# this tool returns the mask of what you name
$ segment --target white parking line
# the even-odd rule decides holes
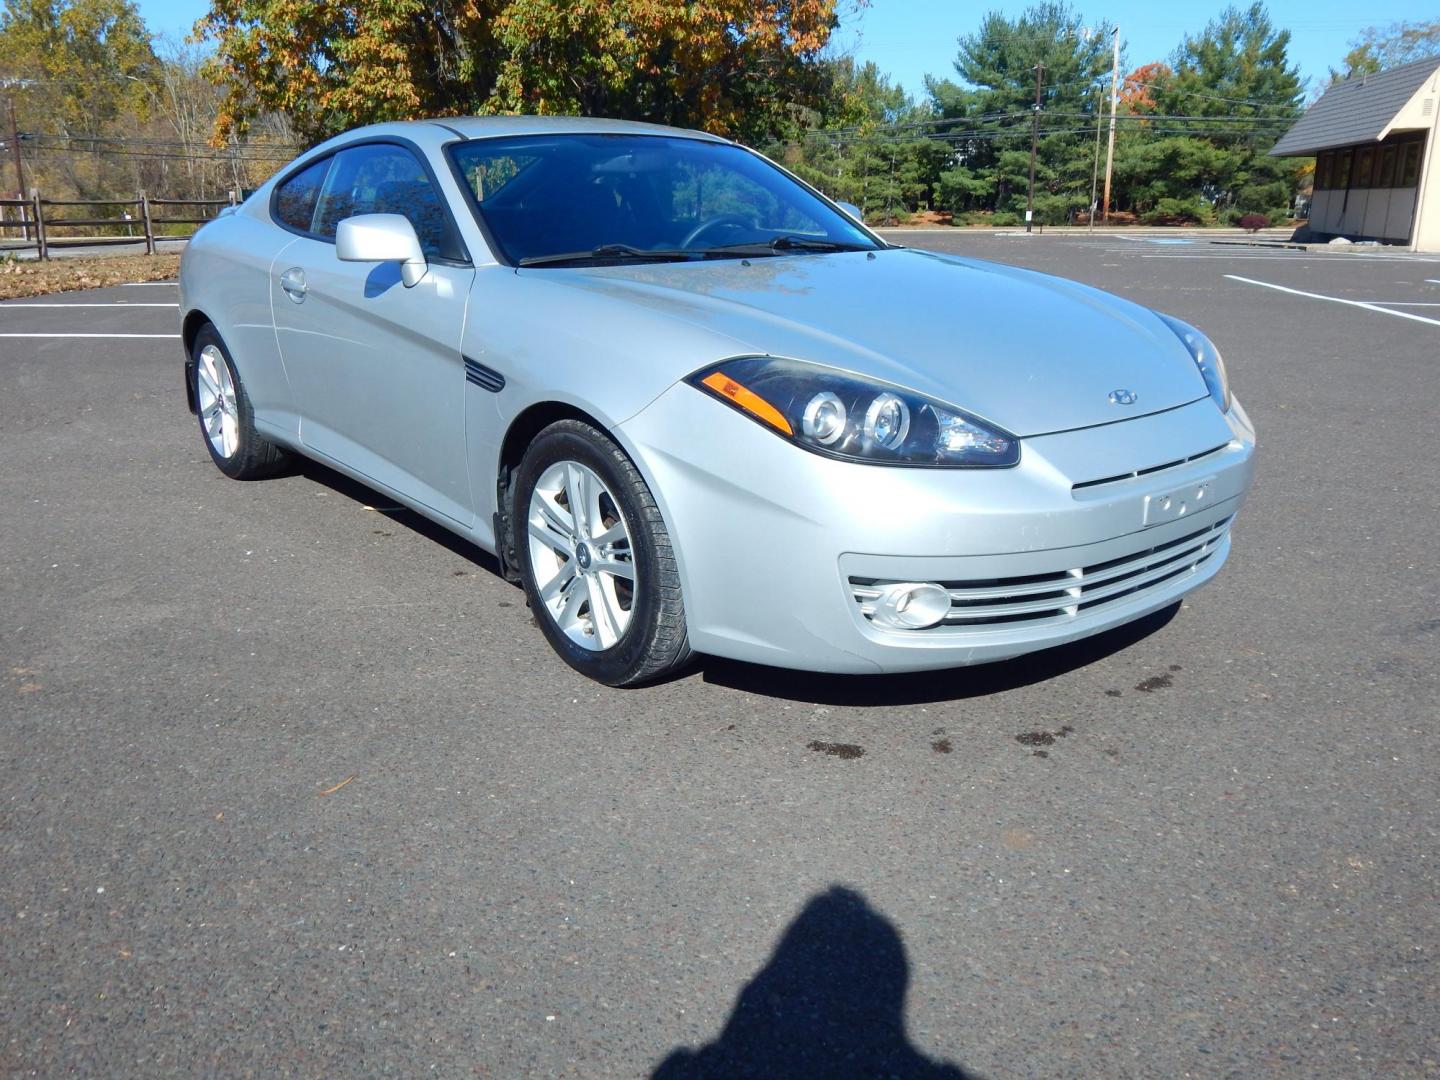
[[[1264,261],[1333,261],[1338,256],[1328,255],[1317,255],[1311,256],[1302,254],[1277,251],[1272,254],[1249,253],[1243,254],[1177,253],[1142,253],[1140,257],[1150,259],[1208,259]],[[1132,254],[1134,249],[1122,249]]]
[[[1181,237],[1167,237],[1169,238],[1123,235],[1119,239],[1140,243],[1171,246],[1187,245],[1193,243],[1193,239]]]
[[[1243,283],[1266,288],[1299,296],[1357,307],[1440,327],[1440,320],[1425,317],[1407,312],[1391,310],[1373,303],[1329,296],[1247,278],[1227,273],[1226,278]]]
[[[0,303],[0,310],[15,308],[172,308],[178,308],[178,302],[139,302],[116,301],[107,303],[57,303],[27,302],[23,303],[9,302]]]
[[[40,333],[2,332],[0,338],[74,338],[97,339],[178,339],[181,335],[177,333],[163,334],[109,333]]]
[[[1141,258],[1184,259],[1286,260],[1294,262],[1303,261],[1328,261],[1335,265],[1355,266],[1365,263],[1382,264],[1390,262],[1436,262],[1440,260],[1416,255],[1369,255],[1357,253],[1332,253],[1309,255],[1288,249],[1276,250],[1271,254],[1261,254],[1255,251],[1243,254],[1191,253],[1153,253],[1139,254]],[[1116,249],[1134,254],[1136,249]]]

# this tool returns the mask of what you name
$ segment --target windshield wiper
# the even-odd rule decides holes
[[[694,249],[645,249],[622,243],[604,244],[589,250],[521,258],[516,265],[523,267],[614,261],[648,261],[669,262],[692,261],[720,256],[773,255],[787,251],[836,252],[872,250],[870,246],[788,234],[784,234],[767,241],[756,241]]]
[[[783,233],[768,241],[756,241],[725,245],[703,249],[706,254],[714,252],[772,254],[785,251],[831,252],[872,251],[871,246]]]
[[[519,260],[517,266],[524,267],[556,264],[619,260],[672,261],[687,261],[702,257],[703,252],[695,250],[665,249],[655,250],[644,249],[621,243],[609,243],[584,251],[526,257]]]

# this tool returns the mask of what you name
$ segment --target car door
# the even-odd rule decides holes
[[[381,142],[351,146],[334,154],[309,225],[272,266],[271,302],[279,347],[299,412],[302,445],[465,525],[474,521],[465,444],[465,371],[461,345],[473,272],[440,191],[414,151],[407,146]],[[336,226],[344,218],[363,213],[399,213],[413,222],[428,260],[428,270],[416,286],[404,287],[398,264],[340,262],[335,253]]]

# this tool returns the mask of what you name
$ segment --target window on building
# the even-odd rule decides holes
[[[1410,188],[1416,186],[1418,179],[1420,161],[1423,143],[1418,141],[1412,141],[1400,148],[1403,152],[1403,162],[1397,170],[1398,178],[1398,186],[1402,188]]]
[[[1342,190],[1347,189],[1351,186],[1351,178],[1352,150],[1337,151],[1335,168],[1332,187]]]
[[[1357,189],[1369,189],[1372,185],[1372,173],[1374,158],[1373,148],[1365,147],[1360,149],[1355,159],[1355,168],[1351,186]]]
[[[1395,166],[1398,147],[1394,146],[1386,146],[1381,152],[1376,183],[1376,187],[1386,189],[1395,187]]]
[[[1328,150],[1317,155],[1314,187],[1316,191],[1327,190],[1332,186],[1330,182],[1334,155]]]

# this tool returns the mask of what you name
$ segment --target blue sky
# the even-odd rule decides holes
[[[925,73],[951,77],[958,35],[976,30],[983,14],[994,7],[1013,16],[1029,4],[1008,2],[962,5],[949,0],[874,0],[857,18],[845,20],[835,45],[863,60],[872,60],[913,94],[920,94]],[[1273,0],[1268,4],[1273,23],[1292,32],[1290,55],[1306,79],[1321,80],[1347,51],[1347,42],[1366,26],[1435,18],[1437,0],[1384,0],[1371,6],[1344,0]],[[1090,6],[1075,4],[1078,10],[1094,20],[1108,19],[1119,24],[1129,66],[1165,58],[1186,33],[1195,33],[1225,5],[1199,6],[1157,4],[1154,0],[1110,0]],[[139,0],[139,8],[153,31],[182,36],[209,6],[202,0]]]

